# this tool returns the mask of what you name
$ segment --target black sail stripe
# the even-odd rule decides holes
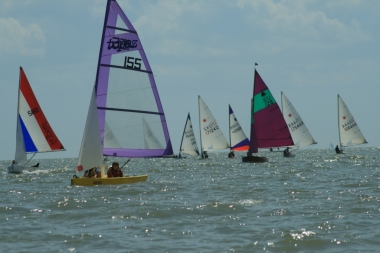
[[[129,112],[136,113],[151,114],[160,115],[164,115],[163,113],[157,112],[148,111],[136,110],[127,109],[115,108],[102,107],[98,107],[96,108],[101,110],[118,111]]]

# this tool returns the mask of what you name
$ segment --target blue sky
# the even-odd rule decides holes
[[[182,132],[188,112],[190,112],[196,136],[199,136],[197,95],[200,95],[212,111],[228,140],[228,103],[232,107],[245,132],[249,136],[250,100],[252,95],[254,64],[259,63],[258,70],[279,104],[282,90],[296,108],[318,144],[314,148],[327,148],[330,143],[338,144],[337,107],[337,93],[345,101],[371,147],[380,147],[379,118],[380,42],[380,1],[370,0],[340,0],[322,1],[310,0],[290,1],[256,0],[172,1],[166,0],[138,1],[118,0],[120,5],[138,32],[154,74],[166,117],[174,151],[178,153]],[[42,109],[67,151],[37,155],[41,158],[78,157],[80,146],[91,93],[95,78],[106,0],[33,0],[1,0],[0,5],[0,61],[1,109],[0,160],[14,159],[15,146],[17,98],[19,67],[23,67]]]

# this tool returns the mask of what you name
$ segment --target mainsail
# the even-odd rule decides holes
[[[250,147],[250,153],[257,153],[259,148],[283,147],[295,145],[294,144],[288,128],[278,105],[267,86],[258,73],[255,68],[254,84],[251,115],[251,124]]]
[[[239,123],[230,105],[229,106],[229,119],[230,145],[231,149],[238,151],[245,151],[249,149],[249,143],[250,143]]]
[[[349,110],[347,106],[339,95],[338,96],[338,120],[340,147],[358,145],[367,143],[367,142],[357,124],[353,116]]]
[[[96,78],[96,98],[101,138],[103,145],[103,154],[107,156],[130,157],[156,157],[173,154],[172,148],[165,117],[152,71],[136,31],[118,4],[115,0],[108,0],[103,31]],[[144,120],[159,144],[152,147],[146,145],[146,138],[143,130]]]
[[[35,153],[57,151],[65,150],[59,139],[58,139],[46,118],[35,96],[27,78],[22,68],[20,67],[19,91],[18,96],[17,130],[16,131],[16,147],[15,160],[19,163],[27,162],[27,153]]]
[[[224,149],[228,148],[229,146],[219,126],[211,112],[203,100],[198,95],[199,109],[199,119],[200,129],[201,145],[202,151],[212,151]]]
[[[289,129],[295,146],[300,147],[308,146],[309,145],[315,144],[317,143],[312,136],[298,113],[292,104],[284,94],[285,93],[281,92],[282,108],[282,110],[283,116]]]
[[[180,153],[185,153],[191,155],[199,155],[199,152],[194,133],[191,121],[190,114],[189,112],[187,118],[182,137],[180,148]]]

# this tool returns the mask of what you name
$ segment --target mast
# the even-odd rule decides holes
[[[200,97],[198,94],[198,101],[199,117],[199,122],[200,136],[201,152],[201,158],[204,158],[203,151],[202,135],[201,125],[200,108]]]
[[[232,145],[231,140],[231,118],[230,120],[231,116],[230,118],[231,110],[230,103],[229,105],[229,115],[228,113],[229,117],[229,141],[230,151],[232,151],[232,147],[231,143]]]
[[[341,141],[340,126],[339,121],[340,117],[339,108],[339,99],[340,97],[338,93],[337,97],[338,109],[338,128],[339,142],[339,146],[341,151],[342,149]]]
[[[184,136],[186,129],[187,123],[190,116],[190,113],[188,113],[188,116],[186,120],[183,132],[180,146],[179,150],[179,154],[180,156],[181,152],[183,142]]]

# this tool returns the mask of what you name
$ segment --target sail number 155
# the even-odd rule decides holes
[[[140,71],[141,67],[141,60],[140,58],[128,57],[126,55],[124,63],[124,67],[129,68],[135,69],[139,69]]]

